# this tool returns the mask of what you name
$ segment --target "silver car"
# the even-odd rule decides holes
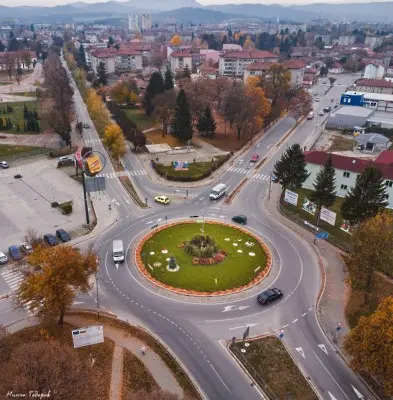
[[[0,251],[0,264],[6,264],[8,262],[8,258],[4,253]]]

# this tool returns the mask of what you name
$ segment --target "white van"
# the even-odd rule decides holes
[[[123,242],[122,240],[113,240],[113,261],[116,263],[120,263],[124,262],[125,256]]]
[[[227,189],[225,184],[221,183],[212,188],[210,195],[210,199],[212,200],[216,200],[223,196],[226,192]]]

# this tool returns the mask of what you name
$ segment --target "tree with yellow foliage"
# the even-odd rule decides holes
[[[253,41],[251,40],[250,35],[247,35],[246,39],[243,45],[243,49],[247,50],[251,50],[255,48],[255,45]]]
[[[113,124],[108,125],[105,129],[103,140],[103,144],[109,149],[113,156],[117,159],[125,155],[126,151],[126,144],[123,132],[119,125]]]
[[[77,63],[73,54],[69,53],[67,53],[66,56],[66,62],[70,70],[73,71],[77,68]]]
[[[111,87],[109,91],[110,96],[117,104],[121,104],[128,103],[130,92],[126,84],[124,83],[117,83]]]
[[[344,341],[344,348],[352,357],[351,364],[354,369],[358,371],[366,371],[377,378],[384,388],[385,396],[393,396],[393,296],[383,299],[374,313],[366,317],[361,317],[356,327],[349,332]]]
[[[180,36],[181,35],[175,35],[171,38],[170,43],[174,46],[180,46],[182,44],[182,40]]]
[[[103,102],[101,97],[97,94],[95,90],[91,88],[87,90],[86,97],[86,104],[90,115],[94,122],[96,128],[100,136],[103,136],[106,126],[110,124],[110,117],[108,112]]]
[[[97,256],[90,247],[87,252],[83,253],[78,249],[69,245],[64,245],[55,247],[41,246],[37,247],[32,254],[28,256],[27,261],[33,267],[22,282],[17,292],[17,303],[22,306],[29,302],[29,307],[37,313],[37,315],[44,318],[50,316],[59,315],[59,324],[62,325],[66,310],[70,308],[78,292],[87,293],[90,288],[89,280],[90,276],[96,272],[98,267],[98,261]]]

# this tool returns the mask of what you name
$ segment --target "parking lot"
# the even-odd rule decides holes
[[[56,229],[63,228],[74,237],[80,232],[85,219],[82,186],[77,182],[68,176],[64,170],[56,168],[58,160],[50,160],[42,158],[31,161],[15,164],[10,163],[10,169],[0,169],[0,251],[7,252],[9,245],[19,245],[22,241],[27,230],[32,227],[40,234],[50,233],[55,234]],[[73,200],[73,212],[68,215],[63,215],[59,209],[50,207],[52,202],[62,203]],[[17,173],[23,177],[19,179],[13,178]]]

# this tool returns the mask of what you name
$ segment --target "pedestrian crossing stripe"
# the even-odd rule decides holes
[[[7,284],[10,287],[11,291],[16,291],[19,287],[24,278],[22,274],[17,271],[10,270],[6,271],[1,274],[4,280]]]

